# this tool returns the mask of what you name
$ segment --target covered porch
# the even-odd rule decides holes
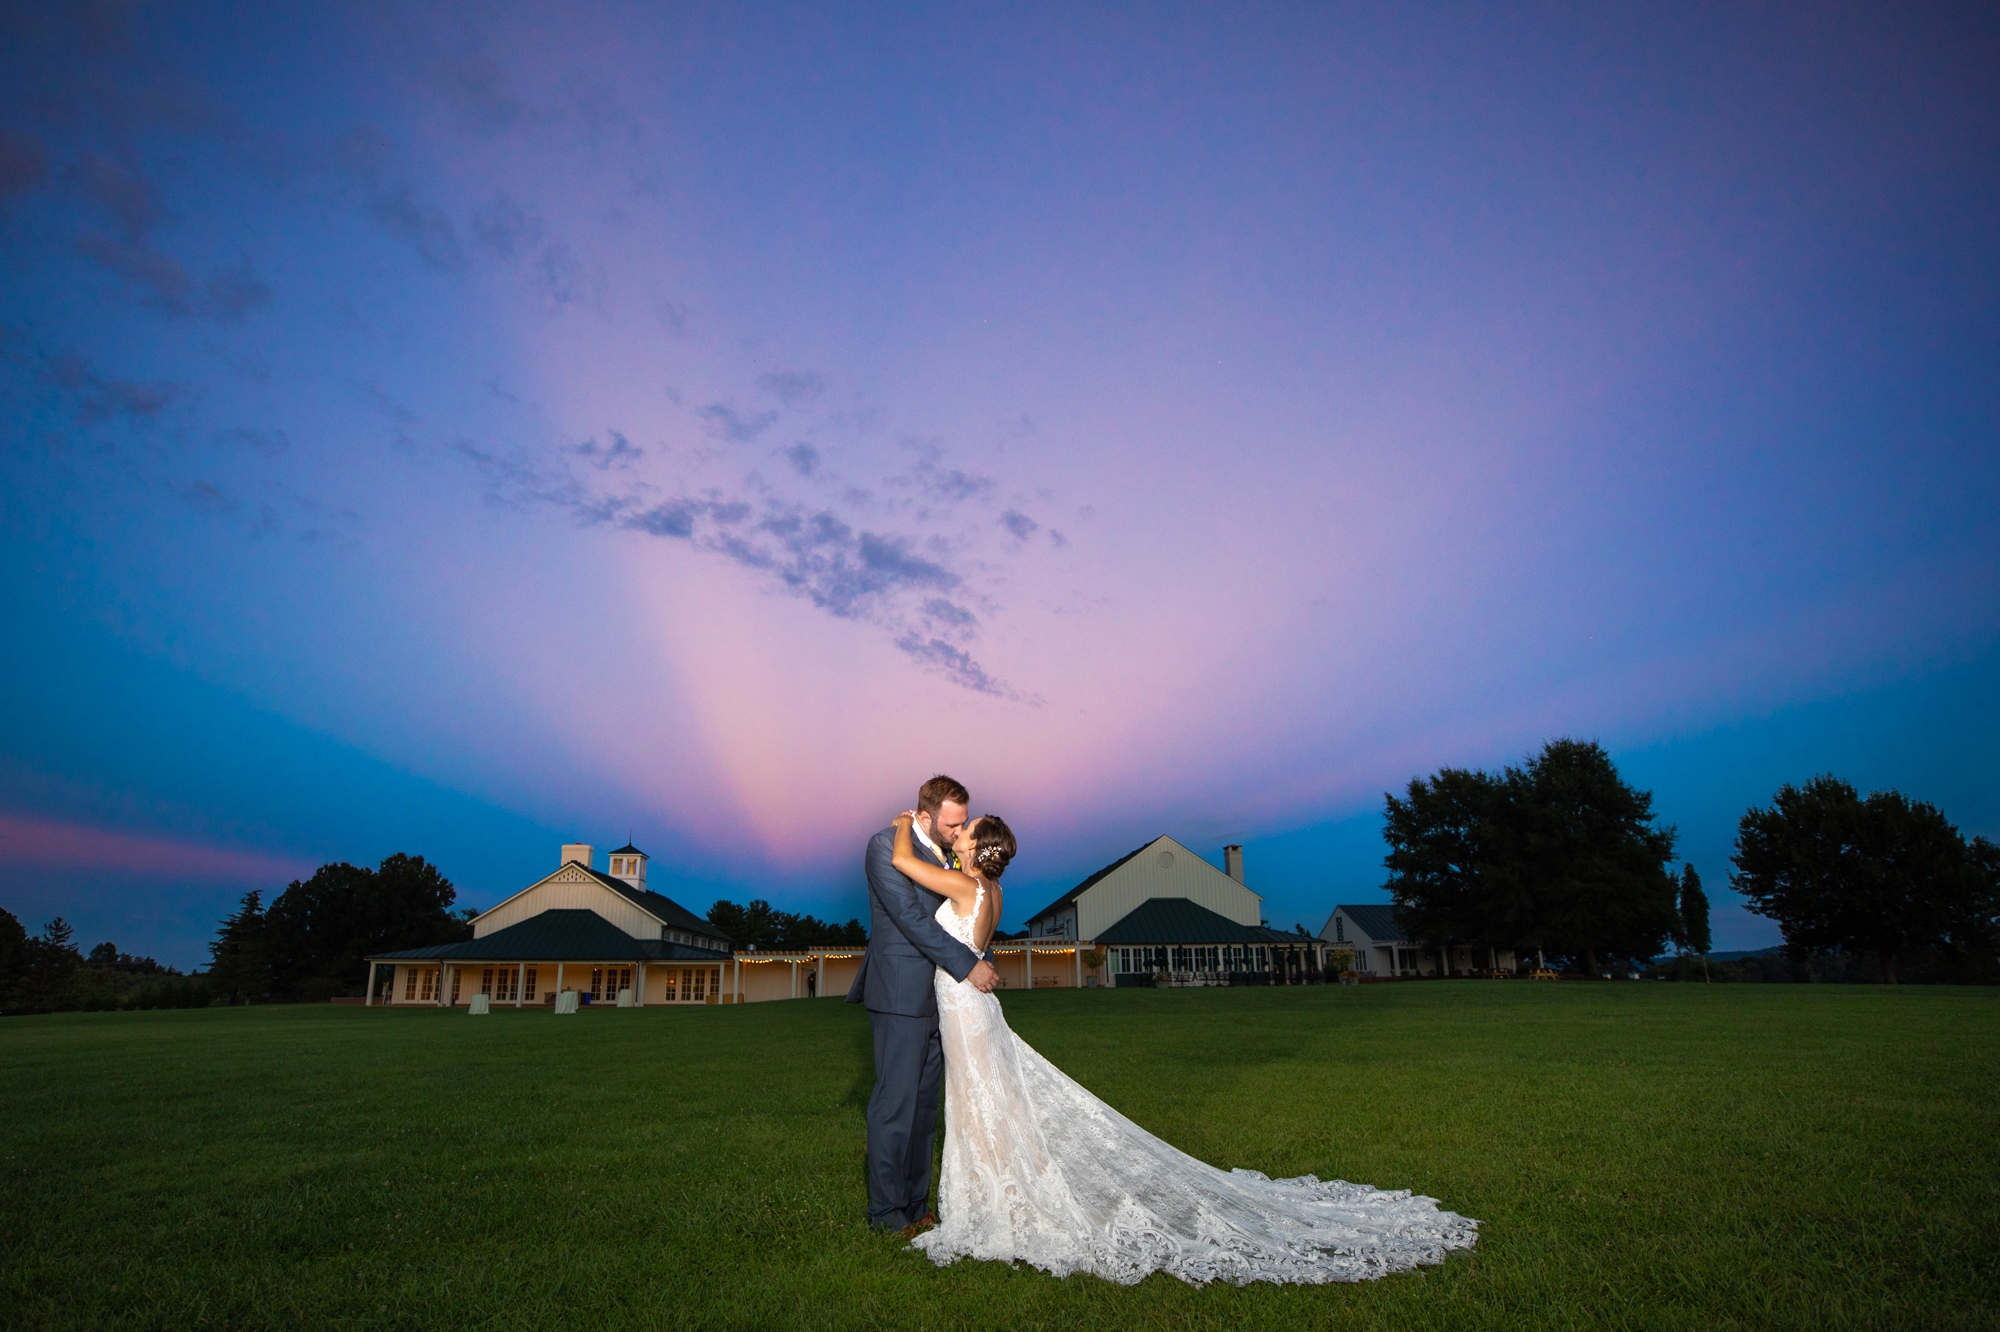
[[[574,990],[583,1004],[641,1006],[728,1003],[731,957],[724,952],[660,940],[633,938],[589,910],[553,909],[479,939],[372,956],[365,1004],[398,1007],[465,1007],[482,994],[493,1007],[553,1006],[559,993]]]

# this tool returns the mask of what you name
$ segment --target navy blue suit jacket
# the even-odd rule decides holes
[[[859,972],[847,996],[848,1003],[862,1003],[871,1011],[927,1018],[936,1014],[934,970],[940,969],[962,982],[981,957],[938,925],[934,914],[945,899],[922,887],[893,867],[894,826],[872,836],[864,858],[871,912],[868,944]],[[913,836],[913,844],[918,855],[942,866],[943,861]]]

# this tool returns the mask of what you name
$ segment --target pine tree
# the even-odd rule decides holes
[[[260,891],[252,890],[241,899],[238,910],[225,919],[216,939],[210,946],[212,963],[209,975],[210,985],[229,1003],[248,1003],[263,999],[270,989],[270,975],[265,936],[265,914],[262,908]]]

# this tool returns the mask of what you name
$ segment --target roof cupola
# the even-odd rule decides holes
[[[610,853],[610,875],[640,889],[645,890],[648,856],[630,843]]]

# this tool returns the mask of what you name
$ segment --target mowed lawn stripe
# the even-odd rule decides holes
[[[1484,1223],[1479,1248],[1427,1273],[1354,1286],[1193,1289],[1159,1276],[1132,1288],[985,1263],[940,1269],[862,1225],[862,1110],[872,1082],[865,1014],[833,999],[721,1008],[494,1014],[289,1007],[10,1019],[1,1023],[0,1325],[11,1327],[1286,1327],[1991,1327],[2000,1324],[2000,992],[1934,988],[1467,982],[1276,990],[1060,992],[1007,995],[1009,1018],[1026,1038],[1126,1115],[1207,1161],[1280,1175],[1310,1172],[1427,1193]]]

